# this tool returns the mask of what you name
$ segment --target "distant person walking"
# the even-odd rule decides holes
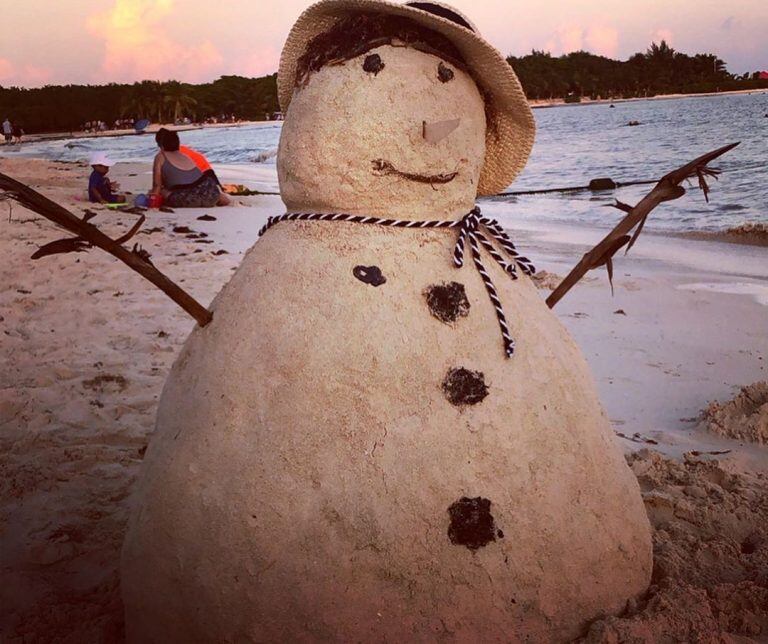
[[[6,143],[11,143],[13,135],[13,128],[11,123],[7,117],[2,124],[2,129],[4,137]]]
[[[21,125],[15,122],[12,127],[12,133],[15,144],[22,144],[22,138],[25,133]]]

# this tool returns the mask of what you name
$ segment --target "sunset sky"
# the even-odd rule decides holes
[[[175,79],[191,82],[209,81],[223,74],[258,76],[276,71],[281,46],[294,20],[310,2],[306,0],[100,0],[7,0],[0,5],[0,85],[40,86],[46,84],[128,82],[144,79]],[[538,0],[524,3],[507,0],[452,0],[452,4],[471,17],[485,37],[506,54],[522,55],[533,48],[547,50],[556,55],[580,49],[623,59],[663,38],[685,53],[712,52],[724,59],[734,74],[768,68],[768,3],[764,0],[637,0],[631,3],[626,0]]]

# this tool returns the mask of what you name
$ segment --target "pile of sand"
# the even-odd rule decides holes
[[[743,387],[738,395],[731,400],[724,403],[712,402],[703,411],[700,417],[701,425],[708,431],[731,438],[762,444],[768,444],[768,381],[762,381]]]
[[[541,270],[532,275],[532,279],[537,288],[542,289],[554,290],[559,285],[563,278],[555,273],[552,273],[545,270]]]
[[[749,222],[738,226],[729,228],[725,233],[725,235],[733,237],[746,237],[761,241],[764,243],[768,243],[768,224],[757,222]]]
[[[700,460],[687,455],[683,463],[666,459],[655,452],[643,450],[627,458],[640,483],[645,503],[654,531],[654,566],[652,584],[645,596],[627,608],[623,615],[600,620],[593,624],[583,641],[591,643],[642,642],[743,642],[764,641],[768,633],[768,480],[764,475],[729,472],[729,466],[714,461]]]
[[[696,239],[710,240],[729,243],[743,244],[761,246],[768,246],[768,224],[760,222],[749,222],[721,231],[693,231],[685,233],[681,233],[681,236]]]

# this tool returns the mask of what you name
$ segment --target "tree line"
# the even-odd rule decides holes
[[[120,119],[131,118],[167,123],[187,118],[194,122],[201,122],[224,115],[244,120],[260,120],[279,110],[275,74],[257,78],[224,76],[213,82],[195,85],[177,82],[144,81],[130,84],[46,86],[38,89],[0,88],[0,121],[7,117],[15,123],[20,123],[27,133],[80,130],[85,122],[102,121],[109,125]],[[506,58],[517,73],[529,99],[628,98],[673,93],[696,93],[744,89],[768,88],[768,80],[758,79],[758,73],[736,76],[728,73],[724,61],[711,54],[696,54],[692,56],[676,51],[662,40],[660,44],[653,43],[645,53],[637,53],[624,62],[580,51],[557,57],[536,49],[527,56]]]
[[[146,81],[128,84],[47,86],[39,89],[9,88],[0,87],[0,121],[7,117],[15,123],[19,122],[27,133],[42,132],[70,132],[80,130],[86,122],[102,121],[109,126],[121,119],[146,119],[158,123],[172,123],[186,117],[195,123],[224,116],[245,120],[261,120],[279,109],[277,97],[276,74],[257,78],[246,78],[238,76],[224,76],[213,82],[195,85],[173,81],[164,82]]]
[[[561,98],[633,98],[675,93],[699,93],[745,89],[757,89],[768,88],[768,80],[760,80],[758,72],[736,76],[728,72],[724,61],[712,54],[696,54],[692,56],[676,51],[663,40],[658,44],[654,43],[643,53],[636,53],[624,62],[582,51],[556,57],[542,51],[533,50],[531,54],[521,57],[510,56],[506,59],[514,68],[529,99],[546,100]]]

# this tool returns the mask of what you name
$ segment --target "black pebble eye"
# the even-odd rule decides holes
[[[368,73],[373,73],[375,77],[385,66],[381,58],[378,54],[372,54],[365,57],[363,64],[364,71]]]
[[[375,266],[366,266],[358,265],[353,268],[353,275],[362,282],[377,287],[387,282],[379,267]]]
[[[454,74],[453,70],[448,67],[441,61],[438,66],[438,78],[442,83],[446,83],[450,81],[454,78]]]

